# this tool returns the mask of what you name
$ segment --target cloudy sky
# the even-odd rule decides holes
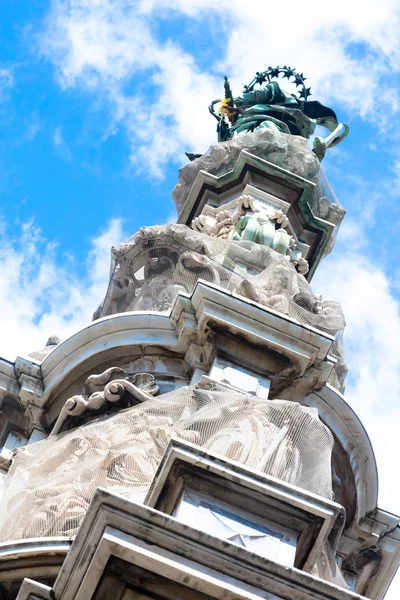
[[[375,448],[380,472],[380,506],[400,513],[400,482],[396,472],[400,445],[397,431],[400,414],[400,274],[398,233],[400,208],[400,6],[398,0],[374,0],[361,4],[357,0],[315,1],[232,0],[226,3],[207,0],[30,0],[3,0],[1,9],[0,84],[0,355],[10,359],[43,346],[50,333],[64,338],[85,325],[104,294],[108,273],[110,248],[135,232],[139,227],[174,220],[175,211],[171,196],[179,166],[185,162],[184,151],[203,152],[215,139],[215,123],[206,110],[211,99],[221,97],[223,76],[227,73],[236,96],[259,69],[289,63],[307,76],[315,98],[333,107],[352,130],[347,140],[324,159],[324,169],[347,213],[334,253],[321,266],[314,282],[315,291],[342,303],[348,323],[345,341],[350,370],[346,398],[364,421]],[[400,583],[397,592],[390,592],[388,598],[399,598]]]

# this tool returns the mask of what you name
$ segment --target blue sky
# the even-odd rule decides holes
[[[258,69],[287,63],[306,74],[315,98],[333,107],[352,130],[344,143],[329,152],[323,165],[334,190],[347,212],[334,253],[321,265],[313,287],[326,298],[341,301],[347,318],[346,349],[350,372],[346,397],[363,419],[374,443],[381,471],[381,505],[399,513],[399,483],[393,480],[394,457],[399,453],[397,426],[399,420],[400,374],[399,259],[400,173],[399,124],[400,102],[400,11],[397,0],[372,0],[359,11],[359,2],[339,0],[335,3],[255,0],[216,3],[209,0],[77,0],[71,1],[3,0],[0,17],[0,277],[1,323],[0,355],[11,358],[42,346],[51,333],[66,337],[89,321],[106,288],[110,246],[133,234],[140,226],[172,221],[175,211],[171,196],[179,166],[185,162],[184,151],[204,152],[215,139],[215,123],[206,110],[211,100],[222,95],[223,74],[227,74],[237,95]]]

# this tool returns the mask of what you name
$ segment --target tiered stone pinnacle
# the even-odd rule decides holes
[[[0,515],[0,596],[6,600],[100,600],[168,599],[187,596],[194,600],[262,598],[312,600],[355,600],[364,596],[381,600],[400,561],[400,519],[377,508],[377,476],[374,456],[366,431],[342,396],[347,371],[341,342],[346,320],[339,305],[314,294],[310,281],[321,261],[330,251],[344,214],[320,168],[326,150],[346,138],[348,126],[339,123],[333,110],[311,100],[304,76],[288,66],[260,71],[237,99],[225,79],[225,96],[209,107],[218,122],[218,142],[181,168],[173,195],[178,211],[178,224],[142,228],[112,253],[112,270],[106,295],[95,312],[92,323],[63,342],[53,337],[44,349],[11,363],[0,361],[0,391],[2,415],[0,466],[6,476]],[[308,141],[317,124],[327,127],[329,136]],[[277,78],[294,82],[296,94],[285,93]]]

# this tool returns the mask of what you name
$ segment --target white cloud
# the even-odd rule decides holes
[[[41,128],[39,117],[37,111],[33,111],[29,116],[28,122],[23,136],[25,140],[33,141],[39,132]]]
[[[325,298],[333,299],[340,302],[346,316],[345,345],[346,361],[350,370],[346,387],[346,400],[355,411],[363,423],[370,438],[377,460],[379,480],[379,505],[384,509],[399,514],[400,483],[396,474],[400,444],[398,433],[400,417],[400,303],[394,294],[390,279],[381,268],[357,249],[352,251],[350,243],[335,252],[320,268],[312,286],[322,291]],[[395,579],[387,595],[387,600],[398,599],[400,591],[400,573]],[[353,223],[350,230],[362,237],[362,229]]]
[[[388,204],[397,199],[397,194],[390,194],[391,182],[382,179],[379,189],[368,193],[369,182],[354,180],[351,185],[354,217],[345,219],[339,232],[337,244],[332,254],[322,262],[313,281],[313,289],[318,288],[324,297],[339,301],[346,317],[346,325],[344,341],[349,373],[346,384],[346,399],[358,414],[371,436],[373,446],[380,461],[379,470],[383,484],[380,495],[385,508],[395,511],[400,493],[400,484],[390,476],[393,465],[387,459],[388,452],[387,443],[388,438],[397,446],[393,454],[400,451],[400,443],[395,435],[388,437],[386,432],[393,431],[400,418],[400,303],[396,288],[396,272],[387,274],[379,264],[379,255],[373,251],[368,227],[377,232],[377,210],[383,203]]]
[[[111,245],[117,245],[124,238],[120,219],[112,219],[104,231],[91,240],[91,249],[85,261],[84,275],[79,277],[74,272],[72,265],[61,266],[56,246],[42,237],[39,229],[31,222],[24,224],[18,237],[10,238],[3,226],[0,232],[0,304],[2,308],[2,334],[0,338],[0,356],[14,361],[16,355],[24,354],[44,346],[48,337],[54,333],[64,339],[89,323],[93,313],[104,296],[108,284]]]
[[[58,154],[67,162],[72,162],[72,154],[70,149],[63,136],[62,127],[59,126],[55,128],[53,135],[53,142]]]
[[[304,5],[293,0],[284,2],[284,12],[280,4],[274,9],[262,0],[245,3],[236,0],[232,9],[239,12],[238,22],[231,35],[227,56],[232,69],[240,71],[239,76],[244,72],[254,71],[255,57],[265,56],[269,64],[293,63],[308,75],[309,81],[322,99],[344,103],[362,115],[373,116],[374,109],[379,105],[388,105],[390,109],[397,109],[397,99],[390,93],[382,100],[382,94],[378,95],[380,79],[387,74],[389,66],[394,67],[400,53],[400,45],[397,36],[400,29],[400,14],[398,5],[391,0],[372,1],[361,11],[358,3],[339,0],[334,6],[314,0]],[[355,47],[364,44],[364,49],[355,56]],[[268,27],[267,21],[276,23],[275,27]]]
[[[111,129],[122,122],[126,128],[132,144],[131,160],[138,167],[150,168],[155,175],[162,176],[160,166],[186,149],[192,150],[206,147],[212,137],[215,127],[206,110],[207,101],[215,96],[220,83],[209,75],[199,71],[192,57],[170,42],[162,44],[153,39],[149,23],[134,5],[106,0],[93,1],[85,0],[81,2],[55,2],[48,17],[46,31],[40,40],[42,52],[54,62],[59,82],[63,87],[80,86],[96,91],[101,91],[110,108]],[[139,91],[131,97],[124,92],[124,84],[136,73],[146,74],[153,102],[149,103],[148,89]]]
[[[161,177],[164,165],[171,159],[179,161],[182,150],[203,151],[215,140],[215,123],[205,108],[211,100],[222,95],[222,83],[216,69],[229,75],[234,93],[239,93],[255,72],[270,65],[291,64],[305,73],[317,99],[350,110],[380,127],[381,135],[391,134],[387,128],[399,111],[399,96],[391,77],[400,71],[400,5],[397,0],[372,0],[361,7],[358,1],[338,0],[335,4],[311,0],[306,4],[293,0],[278,3],[265,0],[234,0],[224,3],[207,0],[141,0],[135,3],[117,0],[58,0],[53,2],[44,30],[40,34],[41,51],[54,65],[57,78],[63,88],[76,87],[91,91],[97,103],[103,97],[109,110],[108,132],[123,125],[131,141],[131,162]],[[341,234],[343,244],[320,268],[316,281],[325,298],[337,299],[342,303],[348,323],[345,339],[350,375],[346,397],[366,426],[376,452],[380,476],[380,505],[388,510],[397,511],[400,485],[394,474],[399,447],[397,428],[399,422],[400,340],[399,306],[394,293],[392,280],[367,253],[369,243],[362,233],[374,224],[376,208],[382,200],[367,183],[352,181],[349,186],[353,204],[363,217],[362,222],[346,221]],[[181,47],[179,39],[163,42],[155,38],[153,24],[168,20],[172,14],[183,14],[192,19],[229,18],[230,29],[226,33],[225,51],[216,56],[214,68],[202,70],[197,59],[203,49],[198,47],[191,53]],[[41,335],[44,324],[52,320],[61,326],[45,330],[62,334],[67,327],[66,313],[55,289],[50,295],[54,308],[36,322],[36,317],[21,317],[39,310],[39,294],[48,289],[45,276],[30,275],[28,290],[34,289],[33,300],[27,293],[19,309],[6,304],[11,323],[23,340],[25,319],[28,324],[27,330],[41,338],[28,348],[42,345],[47,335]],[[79,311],[87,310],[87,298],[93,298],[103,285],[92,282],[88,271],[86,297],[81,283],[56,266],[50,259],[49,271],[64,279],[62,288],[72,312],[74,326],[80,321]],[[19,272],[15,289],[24,292],[19,252],[8,256],[6,266],[11,281],[13,268]],[[133,93],[127,93],[126,85],[134,77],[141,82]],[[398,598],[400,583],[396,583],[386,598]],[[392,182],[385,188],[380,184],[380,192],[389,193]],[[20,350],[22,340],[15,340],[15,352]],[[400,175],[400,160],[393,166]],[[96,300],[100,300],[104,292],[103,287]]]
[[[346,398],[362,419],[367,419],[379,436],[382,432],[376,429],[376,420],[389,419],[392,414],[400,415],[399,401],[400,397],[400,304],[392,292],[390,282],[381,269],[356,252],[340,252],[325,266],[321,266],[314,285],[323,291],[324,297],[340,301],[346,317],[345,346],[347,361],[350,367],[349,383],[346,390]],[[400,496],[400,483],[397,481],[398,491]],[[398,443],[394,437],[392,443]],[[381,442],[386,442],[384,437]]]
[[[131,160],[161,176],[163,165],[172,158],[177,160],[184,149],[198,151],[206,149],[210,142],[215,140],[215,124],[207,112],[206,106],[214,98],[222,95],[222,83],[210,69],[203,71],[197,66],[196,57],[181,48],[178,41],[161,42],[153,35],[152,24],[182,13],[190,18],[229,18],[230,26],[226,33],[226,52],[216,57],[218,68],[229,73],[236,93],[240,93],[243,84],[252,78],[254,71],[270,64],[294,63],[307,74],[320,99],[342,104],[386,128],[391,115],[398,110],[399,96],[387,82],[392,71],[399,71],[400,45],[400,7],[397,0],[373,0],[360,11],[358,3],[339,0],[334,6],[314,0],[307,3],[307,8],[295,0],[288,0],[282,4],[256,0],[216,3],[209,0],[145,0],[135,3],[112,0],[53,1],[44,32],[40,34],[41,52],[55,64],[57,78],[63,87],[80,86],[100,94],[107,100],[113,126],[123,123],[132,142]],[[135,93],[130,95],[125,92],[125,84],[135,74],[146,80],[147,90],[139,83]]]
[[[0,101],[3,101],[5,97],[5,92],[14,85],[14,78],[12,70],[0,66]]]

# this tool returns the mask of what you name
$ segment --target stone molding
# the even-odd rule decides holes
[[[342,532],[344,523],[344,510],[342,506],[330,500],[272,476],[267,475],[216,454],[210,454],[200,447],[172,436],[145,499],[144,504],[179,519],[175,512],[185,488],[193,490],[201,489],[204,495],[213,502],[218,498],[218,488],[223,490],[223,499],[232,510],[245,508],[249,517],[262,514],[262,521],[273,528],[268,516],[274,520],[276,525],[283,522],[285,510],[290,506],[291,516],[285,523],[285,527],[293,527],[293,514],[297,511],[297,519],[303,521],[306,528],[306,518],[310,529],[314,528],[313,534],[304,545],[299,539],[308,537],[303,532],[297,541],[296,559],[293,565],[306,572],[312,572],[325,544],[330,538],[334,547]],[[271,502],[279,505],[278,511],[282,521],[271,513]],[[254,510],[254,498],[258,494],[258,510]]]
[[[0,358],[0,407],[6,397],[10,396],[15,399],[18,395],[19,389],[18,380],[15,371],[15,364],[5,359]]]
[[[71,545],[71,541],[66,538],[38,538],[28,540],[14,541],[0,544],[0,582],[4,582],[21,581],[25,578],[30,578],[37,577],[43,579],[56,577],[63,563]],[[43,592],[47,586],[41,588],[41,584],[34,582],[37,587]],[[28,584],[25,581],[21,589],[29,590]],[[40,597],[49,598],[45,595]]]
[[[82,366],[92,363],[94,367],[107,356],[116,357],[125,353],[131,347],[159,346],[181,354],[191,360],[193,369],[200,367],[206,370],[210,365],[212,354],[211,334],[214,328],[221,327],[235,335],[240,336],[252,345],[276,352],[295,365],[297,375],[301,376],[310,365],[324,363],[325,368],[320,385],[326,380],[335,360],[327,357],[334,338],[327,334],[300,323],[288,316],[232,293],[214,284],[199,280],[191,296],[180,292],[169,316],[154,312],[130,312],[113,315],[95,321],[60,344],[46,357],[40,366],[43,379],[43,394],[37,397],[34,404],[40,408],[47,406],[58,387],[66,381],[72,374],[76,375],[88,368]]]
[[[293,225],[303,221],[309,237],[310,251],[307,256],[310,268],[306,278],[310,281],[322,257],[330,252],[330,240],[337,224],[321,218],[316,215],[311,207],[310,196],[316,185],[313,181],[308,180],[255,155],[242,148],[233,169],[221,175],[216,175],[203,171],[199,171],[183,204],[177,223],[190,225],[195,218],[200,215],[206,205],[216,205],[218,197],[220,203],[232,200],[231,196],[238,197],[243,193],[246,186],[250,184],[253,189],[253,196],[258,197],[253,188],[259,188],[263,191],[262,179],[270,182],[278,199],[290,204],[290,209],[287,214],[294,234],[297,239],[301,236]]]
[[[317,408],[321,419],[327,424],[346,452],[352,468],[357,491],[357,511],[353,522],[357,523],[373,511],[376,510],[378,497],[378,475],[376,461],[368,434],[361,422],[342,394],[327,383],[320,391],[314,392],[304,400],[307,405]]]
[[[211,190],[224,190],[232,187],[242,180],[247,170],[251,169],[274,176],[279,178],[282,186],[290,188],[296,197],[300,189],[300,194],[305,190],[314,188],[315,184],[308,180],[255,155],[248,151],[243,149],[240,153],[233,169],[221,175],[215,175],[202,170],[198,173],[183,205],[177,223],[189,224],[197,214],[197,208],[201,195],[206,189]]]
[[[44,591],[56,600],[89,600],[100,581],[110,557],[115,556],[175,581],[183,583],[207,594],[212,598],[240,599],[263,598],[267,592],[273,600],[292,598],[299,600],[361,600],[361,596],[296,569],[285,567],[249,552],[241,547],[230,544],[184,525],[176,520],[148,507],[132,503],[120,497],[99,489],[94,497],[66,560],[52,589],[36,587],[30,583],[17,595],[17,600],[26,600],[36,598],[45,599]]]
[[[398,568],[400,561],[400,534],[399,517],[378,508],[378,477],[376,461],[368,435],[356,414],[339,391],[327,384],[323,389],[308,396],[304,401],[308,405],[317,408],[321,419],[327,424],[343,448],[349,460],[356,489],[356,512],[352,521],[345,529],[339,544],[339,553],[342,557],[345,570],[356,569],[355,590],[375,600],[383,598]]]
[[[25,407],[32,402],[34,405],[38,398],[42,397],[43,391],[43,384],[40,364],[33,359],[22,357],[17,357],[14,368],[18,381],[19,386],[18,397],[22,406]]]

